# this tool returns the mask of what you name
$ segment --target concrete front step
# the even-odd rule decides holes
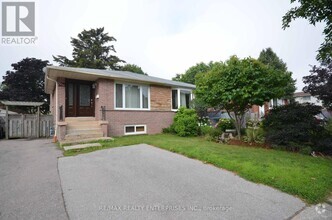
[[[65,136],[65,140],[76,140],[90,138],[96,138],[103,137],[103,132],[92,132],[94,133],[90,132],[92,133],[78,133],[66,134]]]
[[[100,122],[98,121],[70,121],[68,122],[67,123],[67,127],[70,128],[89,127],[87,128],[92,127],[100,127]]]
[[[64,149],[65,151],[70,150],[77,149],[81,149],[93,147],[99,147],[103,146],[99,143],[89,143],[87,144],[81,144],[77,145],[65,146]]]
[[[75,122],[90,121],[96,121],[95,117],[66,117],[65,120],[65,122]]]
[[[73,129],[71,128],[66,130],[67,135],[72,134],[78,134],[82,133],[84,134],[91,133],[95,133],[102,132],[101,128],[99,127],[95,128],[77,128]]]
[[[61,148],[64,144],[65,145],[80,144],[85,143],[101,141],[113,141],[114,139],[110,137],[100,137],[98,138],[85,138],[78,140],[65,140],[59,141]]]

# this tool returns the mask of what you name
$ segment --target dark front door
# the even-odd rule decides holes
[[[66,117],[71,117],[90,116],[94,116],[94,91],[92,86],[93,82],[85,81],[67,80],[66,83]]]

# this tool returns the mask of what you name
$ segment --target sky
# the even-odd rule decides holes
[[[69,38],[74,37],[84,29],[104,27],[106,32],[118,40],[113,44],[117,52],[115,55],[129,63],[139,65],[148,75],[170,79],[178,73],[183,73],[190,67],[200,62],[219,61],[226,61],[231,55],[236,55],[241,58],[248,57],[258,58],[260,50],[270,47],[287,65],[289,70],[293,72],[293,78],[297,80],[297,91],[301,91],[304,85],[302,81],[303,76],[309,75],[310,65],[318,65],[316,58],[316,52],[323,40],[322,32],[325,24],[310,25],[306,20],[300,19],[293,21],[290,28],[282,30],[282,16],[294,5],[288,0],[192,0],[62,0],[36,0],[36,34],[38,38],[35,45],[6,45],[0,44],[0,82],[7,70],[12,70],[11,65],[27,57],[34,57],[39,59],[48,60],[54,65],[59,65],[53,61],[52,55],[64,55],[71,58],[72,48]]]

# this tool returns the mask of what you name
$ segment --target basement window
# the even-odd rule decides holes
[[[142,134],[146,134],[146,125],[127,125],[124,127],[124,131],[125,135],[129,135]]]

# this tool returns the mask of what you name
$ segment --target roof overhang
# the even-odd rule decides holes
[[[135,75],[134,73],[123,72],[123,75],[119,74],[121,71],[113,71],[108,72],[105,70],[99,70],[78,68],[74,68],[53,66],[48,66],[44,68],[45,76],[45,92],[52,95],[58,78],[62,78],[82,80],[91,81],[95,81],[99,79],[110,79],[128,82],[134,82],[151,84],[165,86],[191,89],[195,89],[195,85],[185,83],[162,79],[156,77],[142,76],[139,74]]]

